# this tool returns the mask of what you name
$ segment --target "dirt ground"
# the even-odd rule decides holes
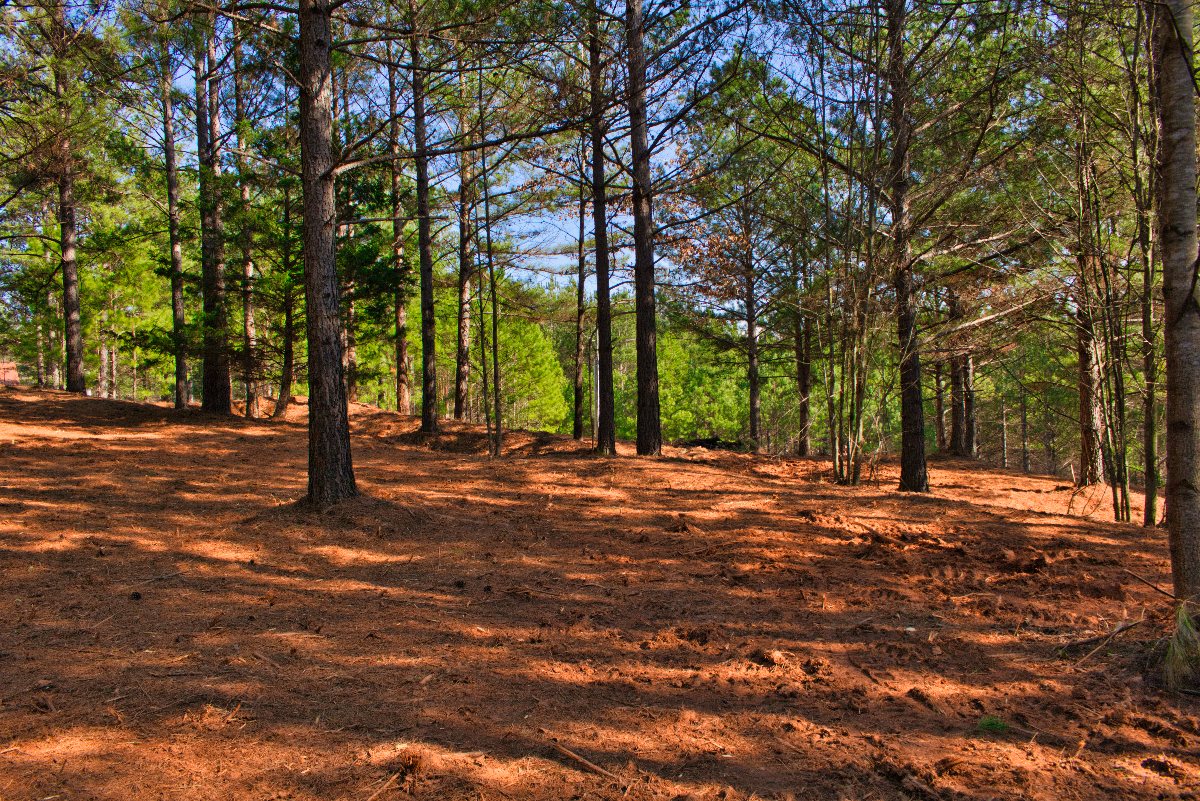
[[[1102,497],[1075,497],[1063,481],[934,460],[929,497],[900,495],[892,467],[859,489],[831,485],[824,462],[674,449],[661,459],[601,459],[563,438],[516,434],[504,459],[489,461],[478,428],[454,425],[433,441],[418,437],[415,421],[363,407],[353,409],[355,461],[363,498],[318,515],[292,505],[304,493],[306,442],[302,421],[247,421],[53,393],[0,390],[0,799],[352,799],[356,801],[522,799],[1168,799],[1200,797],[1200,698],[1157,690],[1145,657],[1165,630],[1166,599],[1133,575],[1169,587],[1164,533],[1108,523]],[[1107,640],[1114,628],[1146,620]]]

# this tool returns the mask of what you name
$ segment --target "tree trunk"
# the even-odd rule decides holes
[[[1080,471],[1077,477],[1078,486],[1090,486],[1101,482],[1104,476],[1101,443],[1103,421],[1100,404],[1100,381],[1095,338],[1091,318],[1087,311],[1081,306],[1076,317],[1078,368],[1078,394],[1080,429]]]
[[[972,355],[968,354],[962,357],[964,435],[965,439],[964,456],[974,459],[978,457],[978,427],[976,411],[976,396],[974,386],[974,364]]]
[[[250,223],[250,185],[247,179],[247,168],[244,154],[247,148],[244,130],[246,119],[246,103],[240,39],[236,17],[233,21],[234,57],[235,125],[237,132],[237,162],[241,207],[239,241],[241,256],[242,344],[242,375],[245,387],[245,417],[256,417],[259,413],[255,350],[257,341],[253,299],[254,266],[252,249],[253,243],[253,233]]]
[[[746,317],[747,361],[747,373],[749,396],[749,434],[751,451],[756,453],[760,451],[761,427],[761,393],[758,337],[759,333],[758,311],[753,276],[753,267],[748,264],[745,268],[743,286]]]
[[[74,155],[70,133],[72,122],[68,96],[70,79],[59,60],[53,71],[54,88],[61,124],[58,145],[58,214],[61,276],[63,284],[64,339],[66,352],[66,389],[70,392],[81,393],[86,392],[79,279],[76,252],[77,240]],[[65,2],[55,4],[54,32],[62,47],[66,49],[68,37]]]
[[[573,416],[572,437],[577,441],[582,440],[584,429],[584,393],[586,297],[585,288],[587,274],[586,269],[586,205],[584,166],[584,157],[585,142],[581,137],[580,146],[580,172],[579,181],[576,294],[575,335],[575,346],[573,370]]]
[[[1002,467],[1006,469],[1009,467],[1008,450],[1007,409],[1002,403],[1001,408],[1001,457]]]
[[[951,410],[950,453],[958,457],[964,457],[967,453],[967,435],[965,361],[962,356],[953,356],[950,363]]]
[[[802,309],[797,311],[795,319],[794,341],[798,404],[798,418],[799,431],[796,452],[799,457],[806,457],[810,455],[811,443],[811,382],[812,374],[811,351],[811,334],[808,320]]]
[[[486,263],[490,288],[491,315],[492,377],[493,409],[494,413],[493,436],[490,452],[493,457],[502,456],[504,429],[503,419],[500,350],[500,316],[497,279],[494,258],[490,196],[490,179],[487,148],[480,147],[480,176],[484,214],[483,227],[485,238]],[[481,140],[486,139],[486,124],[482,69],[481,68],[477,87],[478,119]]]
[[[628,60],[628,101],[633,182],[632,201],[635,258],[634,283],[636,318],[637,385],[637,454],[642,455],[659,455],[662,447],[658,377],[656,329],[654,243],[653,237],[651,156],[647,123],[645,32],[642,0],[626,0],[626,29]]]
[[[910,158],[909,151],[913,129],[909,80],[910,66],[904,52],[904,39],[906,24],[906,0],[884,0],[887,19],[888,52],[887,79],[890,90],[890,102],[892,150],[889,168],[888,199],[890,204],[893,271],[896,300],[896,318],[900,365],[901,411],[902,434],[900,491],[929,492],[925,450],[924,417],[913,266],[911,254],[909,208]]]
[[[231,414],[232,408],[229,368],[225,341],[226,327],[224,272],[224,238],[219,185],[220,166],[218,154],[219,119],[212,118],[219,109],[218,98],[211,96],[219,90],[219,81],[214,74],[217,64],[211,21],[209,27],[196,53],[196,126],[200,181],[199,191],[202,250],[202,270],[201,283],[203,314],[202,329],[202,409],[219,414]]]
[[[333,170],[335,163],[332,148],[331,57],[332,43],[330,0],[300,0],[299,15],[300,49],[300,131],[304,218],[303,232],[306,293],[309,386],[309,453],[307,502],[320,509],[357,495],[352,463],[347,404],[342,363],[339,286],[335,257],[335,232],[336,206]]]
[[[605,136],[604,115],[604,80],[599,27],[600,12],[598,0],[593,0],[588,20],[589,74],[589,129],[591,141],[591,157],[590,162],[592,185],[593,235],[595,246],[597,336],[597,386],[592,389],[597,394],[596,453],[603,455],[615,455],[615,403],[613,377],[613,348],[612,344],[610,282],[610,259],[607,226],[607,190],[604,145]]]
[[[174,68],[170,55],[170,49],[164,40],[160,45],[160,81],[161,109],[163,117],[163,140],[168,210],[168,233],[170,249],[170,270],[172,317],[172,344],[175,374],[174,404],[176,409],[186,408],[188,400],[188,375],[187,368],[184,293],[184,271],[180,225],[180,195],[174,125],[174,114],[172,93]]]
[[[1031,473],[1031,465],[1029,444],[1028,421],[1027,398],[1024,386],[1022,386],[1020,395],[1021,431],[1021,445],[1022,471],[1025,473]]]
[[[285,277],[284,290],[284,311],[283,346],[280,387],[272,417],[283,418],[291,401],[291,395],[294,378],[295,306],[296,301],[292,279],[293,262],[291,233],[292,229],[292,206],[290,188],[285,182],[282,188],[283,210],[283,234],[281,260],[282,273]]]
[[[416,185],[421,307],[422,359],[422,413],[421,432],[434,434],[438,429],[438,410],[436,356],[436,326],[434,296],[434,265],[432,245],[432,224],[430,213],[429,161],[427,152],[425,71],[421,63],[420,36],[413,35],[410,47],[413,102]]]
[[[1158,167],[1158,245],[1161,253],[1165,304],[1167,473],[1166,505],[1175,598],[1193,605],[1200,599],[1200,306],[1196,300],[1194,275],[1197,247],[1196,143],[1192,45],[1193,13],[1188,0],[1165,0],[1155,15],[1154,40],[1155,86],[1160,135]]]
[[[294,377],[294,348],[295,334],[294,311],[295,300],[292,288],[289,284],[285,290],[284,305],[283,347],[280,386],[272,418],[283,418],[291,401],[291,394]]]
[[[937,448],[939,452],[943,453],[947,452],[947,435],[945,423],[945,395],[944,372],[944,362],[939,361],[935,364],[934,371],[935,401],[935,431]]]
[[[401,198],[400,125],[398,110],[399,102],[399,85],[397,69],[393,62],[391,45],[387,42],[388,67],[389,109],[390,114],[389,133],[390,176],[391,180],[390,195],[392,226],[392,254],[394,277],[394,340],[395,348],[397,412],[407,415],[411,413],[411,380],[409,372],[407,309],[409,284],[409,272],[404,250],[404,231],[405,223]]]
[[[457,314],[457,344],[453,415],[455,420],[462,420],[466,412],[470,371],[471,317],[472,282],[474,278],[474,254],[472,246],[474,239],[471,223],[471,212],[473,204],[474,178],[471,174],[469,152],[459,154],[459,172],[460,184],[458,202],[458,291]]]

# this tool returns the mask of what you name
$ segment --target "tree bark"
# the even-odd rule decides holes
[[[753,269],[752,264],[746,264],[743,281],[744,303],[746,315],[747,373],[749,396],[749,428],[750,448],[752,452],[759,452],[761,445],[761,393],[759,351],[759,321]]]
[[[651,162],[647,123],[645,32],[642,0],[626,0],[626,29],[628,60],[628,101],[633,182],[632,201],[635,258],[634,281],[636,320],[637,384],[637,454],[642,455],[659,455],[662,447],[656,336],[655,271]]]
[[[1158,245],[1161,253],[1165,307],[1167,472],[1166,505],[1174,590],[1178,601],[1194,605],[1200,601],[1200,306],[1197,302],[1195,269],[1197,241],[1196,151],[1192,7],[1188,0],[1164,0],[1155,15],[1154,32],[1155,89],[1160,136],[1158,166]]]
[[[1080,471],[1077,477],[1078,486],[1090,486],[1101,482],[1104,476],[1101,443],[1103,422],[1100,404],[1100,380],[1094,331],[1090,314],[1081,306],[1076,315],[1078,370],[1078,403],[1080,426]]]
[[[950,363],[951,407],[950,451],[954,456],[961,457],[966,456],[966,397],[964,367],[963,358],[959,356],[953,356]]]
[[[304,218],[304,255],[306,289],[309,386],[309,453],[307,502],[320,509],[357,495],[351,455],[346,391],[342,364],[339,286],[336,266],[334,158],[332,146],[331,58],[332,48],[331,11],[329,0],[300,0],[299,13],[300,51],[300,132]]]
[[[427,146],[425,73],[422,63],[420,37],[414,34],[411,39],[410,49],[413,102],[417,213],[421,308],[422,362],[422,413],[421,432],[434,434],[438,429],[438,410],[436,356],[436,326],[434,296],[434,266],[432,246],[432,223],[430,215],[429,159]]]
[[[409,293],[409,271],[404,252],[404,229],[405,225],[401,195],[401,185],[399,95],[399,84],[396,66],[393,62],[390,41],[387,45],[388,63],[389,119],[390,193],[392,228],[392,254],[394,277],[394,342],[396,369],[396,387],[397,411],[406,415],[411,413],[411,381],[409,370],[407,308]]]
[[[615,403],[613,377],[613,357],[610,285],[610,258],[607,225],[607,189],[604,147],[605,133],[604,118],[604,79],[599,26],[600,12],[598,0],[593,0],[588,18],[589,118],[591,145],[590,167],[592,184],[593,233],[595,247],[597,338],[597,386],[592,389],[596,392],[598,410],[596,452],[601,455],[615,455]]]
[[[248,172],[244,155],[247,148],[244,130],[246,118],[246,105],[241,44],[236,17],[233,22],[235,119],[238,153],[237,157],[238,179],[241,204],[239,242],[241,254],[242,348],[242,371],[246,394],[245,401],[245,417],[256,417],[259,413],[259,403],[256,373],[256,330],[253,297],[254,265],[253,256],[253,232],[250,222],[250,184],[247,178]]]
[[[799,457],[806,457],[810,455],[811,443],[811,382],[812,374],[811,351],[811,334],[809,322],[803,310],[798,309],[795,319],[794,341],[798,404],[798,421],[799,431],[796,452]]]
[[[77,259],[77,234],[75,188],[75,159],[70,132],[72,122],[69,102],[70,78],[60,59],[55,64],[53,72],[54,88],[61,125],[58,144],[58,213],[61,277],[63,284],[64,339],[66,352],[66,388],[68,392],[82,393],[86,391],[79,278]],[[68,35],[65,2],[55,4],[54,34],[59,48],[66,51]]]
[[[219,80],[215,74],[217,61],[210,14],[203,41],[196,51],[196,125],[200,180],[200,197],[202,256],[201,290],[203,311],[202,333],[202,409],[219,414],[230,414],[232,410],[229,366],[225,339],[226,335],[224,237],[219,183],[220,169],[218,138],[220,134],[219,109]]]
[[[170,270],[172,317],[172,344],[175,374],[174,404],[176,409],[186,408],[188,400],[188,379],[186,345],[184,293],[184,272],[180,223],[180,194],[174,126],[173,87],[174,66],[170,56],[169,46],[164,39],[160,44],[160,90],[163,121],[163,140],[168,210],[168,233],[170,252]]]
[[[472,282],[474,278],[474,263],[475,255],[472,245],[474,238],[471,223],[475,179],[472,174],[469,151],[459,154],[459,174],[460,182],[458,202],[458,263],[457,342],[453,416],[457,420],[462,420],[466,412],[470,371],[471,317]]]
[[[888,199],[890,205],[894,286],[896,294],[896,319],[900,364],[901,411],[902,433],[900,491],[929,492],[925,450],[925,433],[919,346],[916,318],[914,271],[911,254],[909,209],[910,159],[909,152],[913,130],[909,81],[910,66],[904,52],[904,36],[906,25],[906,0],[885,0],[888,46],[887,79],[890,91],[890,113],[892,150],[889,168]]]
[[[577,259],[576,284],[575,345],[573,371],[573,417],[572,434],[574,441],[582,440],[584,429],[584,393],[586,296],[585,287],[587,274],[586,251],[586,210],[587,206],[584,185],[584,154],[585,142],[581,137],[580,146],[580,173],[579,180]]]
[[[964,414],[964,434],[965,438],[964,457],[975,459],[978,455],[978,430],[976,396],[974,385],[974,363],[972,355],[968,354],[963,357],[963,392]]]
[[[938,361],[934,367],[935,407],[935,433],[938,452],[945,453],[948,447],[945,420],[945,394],[944,371],[944,362]]]

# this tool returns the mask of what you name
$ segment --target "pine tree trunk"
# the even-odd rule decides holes
[[[64,340],[66,352],[66,388],[68,392],[82,393],[86,391],[79,276],[76,252],[77,238],[74,155],[70,133],[72,122],[68,96],[70,80],[65,69],[57,61],[53,73],[54,89],[58,106],[61,127],[58,144],[58,214],[61,276],[63,287]],[[63,49],[67,47],[68,36],[65,3],[60,2],[55,5],[54,35]]]
[[[572,434],[574,441],[582,440],[584,429],[584,395],[586,295],[585,290],[586,276],[586,201],[583,170],[585,141],[581,137],[580,146],[580,156],[581,172],[579,178],[577,258],[576,287],[575,344],[573,371],[573,417]]]
[[[474,278],[474,252],[472,246],[474,239],[471,223],[471,214],[473,203],[474,178],[471,174],[469,152],[460,154],[459,176],[460,180],[458,204],[458,282],[456,363],[453,416],[457,420],[462,420],[466,412],[470,371],[471,316],[472,282]]]
[[[173,82],[174,67],[171,59],[169,47],[164,40],[160,45],[160,90],[163,121],[163,141],[167,194],[172,318],[172,345],[175,373],[174,404],[176,409],[186,408],[188,399],[188,379],[186,345],[184,293],[184,271],[180,222],[180,193],[174,125]]]
[[[592,389],[596,392],[598,410],[596,452],[602,455],[615,455],[615,410],[610,282],[610,258],[607,225],[607,189],[604,147],[604,80],[599,27],[600,12],[598,0],[593,0],[588,20],[588,55],[590,107],[589,112],[589,129],[591,141],[591,156],[590,163],[592,183],[593,234],[595,245],[597,340],[597,386]]]
[[[744,267],[743,287],[744,295],[743,300],[746,316],[747,373],[749,396],[749,428],[750,448],[752,452],[759,452],[761,444],[761,393],[759,351],[759,326],[757,302],[751,264]]]
[[[1027,399],[1024,387],[1022,386],[1020,398],[1021,430],[1021,443],[1022,471],[1025,473],[1031,473],[1031,464],[1029,442]]]
[[[937,450],[945,454],[948,445],[945,421],[945,397],[944,362],[939,361],[935,364],[934,371],[935,401],[935,430]]]
[[[966,456],[967,439],[966,432],[966,396],[964,360],[962,356],[953,356],[950,363],[951,413],[950,446],[950,453],[958,457]]]
[[[628,100],[633,181],[632,210],[634,221],[634,285],[636,320],[637,383],[637,451],[639,455],[659,455],[662,447],[656,331],[654,232],[652,212],[652,191],[651,158],[647,121],[645,36],[642,0],[626,0],[626,29],[628,60]]]
[[[963,379],[964,431],[965,442],[963,455],[973,459],[978,457],[978,427],[976,411],[976,395],[974,385],[974,364],[972,355],[968,354],[963,357],[962,375]]]
[[[798,404],[798,421],[799,431],[796,452],[799,457],[806,457],[810,455],[811,443],[811,380],[812,374],[811,351],[811,333],[807,317],[802,310],[798,310],[795,319],[794,342]]]
[[[1175,597],[1182,602],[1196,604],[1200,599],[1200,306],[1197,302],[1194,269],[1197,251],[1196,143],[1192,43],[1193,19],[1191,3],[1186,0],[1164,0],[1155,16],[1154,40],[1155,86],[1160,135],[1158,170],[1158,244],[1161,255],[1165,306],[1167,471],[1166,506]]]
[[[329,0],[300,0],[299,15],[300,49],[300,132],[304,219],[303,249],[306,279],[309,398],[309,453],[307,502],[320,509],[357,495],[351,455],[346,392],[342,364],[339,286],[335,257],[335,231],[336,207],[333,168],[331,74],[332,30]]]
[[[238,149],[237,162],[241,207],[239,241],[241,257],[242,345],[242,375],[246,393],[245,402],[245,417],[256,417],[259,413],[259,403],[256,373],[256,330],[253,299],[254,265],[252,248],[253,244],[253,232],[250,226],[250,186],[247,176],[247,168],[244,154],[247,148],[243,124],[246,119],[246,103],[240,39],[237,20],[233,18],[234,62],[235,123]]]
[[[394,281],[394,344],[396,368],[396,386],[397,412],[407,415],[411,413],[411,381],[409,370],[407,309],[408,297],[409,273],[404,250],[404,233],[405,223],[401,198],[401,185],[399,97],[399,84],[396,66],[392,62],[391,42],[387,46],[388,64],[389,110],[390,114],[389,133],[390,176],[391,180],[390,195],[392,226],[392,253]]]
[[[432,245],[432,224],[430,213],[429,159],[427,153],[425,70],[422,66],[420,36],[413,35],[410,46],[413,104],[417,211],[421,309],[422,357],[422,413],[421,432],[434,434],[438,429],[438,407],[436,357],[436,326],[434,296],[434,265]]]
[[[911,251],[909,209],[910,158],[909,151],[913,129],[909,80],[910,65],[904,51],[906,20],[906,0],[885,0],[888,46],[887,78],[890,94],[892,153],[889,167],[888,198],[891,213],[892,263],[896,301],[896,319],[900,364],[901,411],[902,434],[900,491],[929,492],[925,451],[925,432],[913,267]]]
[[[1091,319],[1086,310],[1081,307],[1076,318],[1078,369],[1078,402],[1080,426],[1080,471],[1077,477],[1078,486],[1091,486],[1103,480],[1103,468],[1101,442],[1103,421],[1101,416],[1099,366],[1097,362],[1095,337]]]
[[[202,409],[219,414],[231,414],[232,406],[229,367],[225,341],[226,323],[224,280],[224,237],[219,186],[220,167],[218,138],[220,134],[219,118],[212,119],[219,111],[219,98],[212,95],[219,92],[219,81],[215,74],[217,63],[211,21],[207,21],[205,36],[196,53],[195,107],[198,157],[200,162],[200,214],[202,249],[201,289],[203,311],[202,334]]]
[[[280,387],[272,415],[273,418],[283,418],[291,401],[292,386],[294,379],[294,364],[295,360],[294,351],[295,333],[294,310],[295,300],[292,287],[288,285],[285,290],[284,305],[284,317]]]

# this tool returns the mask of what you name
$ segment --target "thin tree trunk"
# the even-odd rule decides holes
[[[963,357],[962,376],[963,380],[964,428],[965,444],[963,456],[974,459],[978,457],[978,430],[976,396],[974,385],[974,363],[972,355],[968,354]]]
[[[1091,319],[1087,311],[1081,306],[1076,317],[1078,368],[1078,402],[1080,426],[1080,471],[1077,477],[1077,484],[1082,487],[1099,483],[1103,477],[1103,464],[1101,447],[1102,421],[1099,395],[1100,391],[1094,332]]]
[[[584,431],[584,382],[586,299],[585,286],[587,274],[586,255],[586,204],[584,167],[585,159],[584,151],[586,144],[581,136],[580,145],[580,176],[578,206],[578,223],[575,332],[575,346],[573,372],[573,419],[572,436],[577,441],[582,440]]]
[[[900,360],[901,412],[902,434],[900,491],[929,492],[925,450],[925,432],[913,267],[911,254],[909,209],[910,159],[909,151],[913,129],[909,80],[910,64],[904,52],[906,21],[906,0],[885,0],[888,46],[887,79],[890,91],[892,151],[889,169],[888,198],[890,204],[893,271],[896,296],[896,321]]]
[[[235,124],[237,132],[237,162],[241,207],[239,241],[241,256],[242,344],[242,371],[246,394],[245,401],[245,416],[256,417],[259,413],[259,403],[256,374],[256,330],[253,300],[254,265],[253,258],[253,232],[250,226],[250,184],[247,178],[247,168],[244,154],[247,148],[245,136],[246,104],[241,46],[237,20],[233,18],[234,62]]]
[[[188,379],[186,345],[184,293],[184,272],[180,223],[180,194],[174,126],[173,87],[174,66],[171,59],[169,46],[164,39],[160,44],[160,90],[163,121],[163,140],[168,209],[168,233],[170,249],[170,270],[172,317],[172,345],[175,373],[174,405],[176,409],[186,408],[188,400]]]
[[[306,280],[309,398],[309,453],[307,502],[319,509],[357,495],[351,455],[347,402],[342,363],[339,288],[336,265],[334,159],[332,147],[331,59],[332,43],[330,0],[300,0],[299,13],[300,51],[300,131],[304,216],[304,259]]]
[[[470,374],[471,316],[472,283],[475,278],[475,255],[472,247],[476,236],[472,229],[472,211],[475,203],[476,181],[472,167],[473,156],[469,151],[458,154],[459,187],[458,196],[458,263],[457,339],[454,393],[454,418],[462,421],[467,411]],[[469,73],[460,61],[459,68],[459,90],[463,108],[459,115],[460,135],[470,136],[470,125],[466,108],[471,99],[467,77]]]
[[[1031,466],[1029,442],[1027,401],[1026,391],[1022,385],[1020,397],[1021,441],[1021,448],[1022,470],[1025,473],[1031,473]]]
[[[962,356],[953,356],[950,365],[951,413],[950,452],[955,456],[962,457],[966,455],[966,398],[964,360]]]
[[[811,333],[809,321],[802,309],[798,309],[795,319],[794,343],[798,400],[798,421],[799,431],[796,452],[799,457],[806,457],[810,455],[811,445],[811,382],[812,374],[811,351]]]
[[[102,398],[109,398],[111,394],[109,386],[109,359],[107,343],[105,339],[101,337],[98,349],[98,357],[100,368],[98,372],[97,389],[98,396]]]
[[[68,95],[70,79],[60,60],[56,62],[53,72],[54,89],[58,107],[61,128],[58,144],[58,213],[61,277],[63,284],[64,339],[66,352],[66,388],[68,392],[82,393],[86,391],[79,276],[76,253],[77,239],[75,189],[75,159],[70,132],[72,124]],[[68,37],[65,2],[55,4],[54,32],[62,48],[66,50]]]
[[[1002,403],[1001,408],[1001,455],[1002,467],[1006,469],[1009,467],[1008,450],[1007,409]]]
[[[283,418],[291,401],[291,395],[294,378],[294,348],[295,334],[294,311],[295,300],[293,290],[289,283],[285,290],[284,305],[283,347],[280,386],[272,418]]]
[[[654,233],[652,210],[651,156],[647,123],[645,32],[642,0],[626,0],[626,28],[628,63],[628,101],[633,182],[632,197],[632,210],[634,221],[634,286],[636,317],[637,386],[637,451],[639,455],[659,455],[662,447],[656,333]]]
[[[224,239],[219,186],[220,165],[218,153],[219,119],[212,119],[219,106],[212,94],[219,89],[219,82],[214,73],[217,65],[211,15],[208,15],[203,43],[199,44],[196,54],[195,106],[198,157],[200,162],[200,197],[202,256],[201,288],[203,310],[202,333],[202,406],[204,410],[220,414],[231,414],[232,402],[225,338],[226,330],[224,287]]]
[[[1200,601],[1200,307],[1196,299],[1195,265],[1197,250],[1196,151],[1192,6],[1188,0],[1167,0],[1157,7],[1154,26],[1155,91],[1160,134],[1158,168],[1158,246],[1161,252],[1165,306],[1167,471],[1166,503],[1174,592],[1180,602],[1194,604]]]
[[[503,437],[504,433],[501,383],[499,309],[497,280],[494,259],[490,196],[490,180],[487,147],[480,147],[480,176],[484,213],[483,225],[485,238],[486,260],[490,288],[492,349],[492,384],[494,421],[491,455],[498,458],[503,452]],[[486,128],[482,67],[477,86],[478,120],[481,140],[486,139]]]
[[[389,134],[390,176],[391,180],[390,195],[392,226],[392,249],[394,292],[394,337],[395,347],[397,411],[406,415],[411,413],[411,380],[409,370],[407,310],[409,291],[409,272],[404,250],[404,231],[405,225],[401,196],[400,130],[399,106],[399,85],[397,69],[393,61],[390,40],[387,44],[389,103]]]
[[[935,401],[935,433],[938,452],[945,453],[947,449],[947,435],[945,421],[945,396],[944,373],[944,362],[939,361],[935,364],[934,371]]]
[[[588,19],[588,56],[590,105],[589,112],[589,127],[591,142],[591,157],[590,162],[592,185],[593,235],[595,246],[597,336],[597,386],[592,389],[597,395],[598,418],[597,423],[596,452],[602,455],[615,455],[615,410],[611,305],[610,290],[610,258],[607,225],[607,191],[604,146],[605,135],[604,114],[604,80],[599,26],[600,12],[598,0],[593,0]]]
[[[759,353],[759,326],[757,302],[753,277],[753,267],[749,264],[745,267],[743,301],[746,313],[747,341],[747,373],[749,396],[749,434],[751,451],[757,453],[761,445],[761,395]]]
[[[432,224],[430,213],[429,161],[427,152],[425,72],[422,63],[420,36],[413,35],[410,46],[414,125],[417,215],[421,305],[422,360],[422,413],[421,432],[434,434],[438,429],[438,408],[436,358],[436,326],[434,296],[434,269],[432,243]],[[415,25],[416,8],[414,3],[413,13]]]

